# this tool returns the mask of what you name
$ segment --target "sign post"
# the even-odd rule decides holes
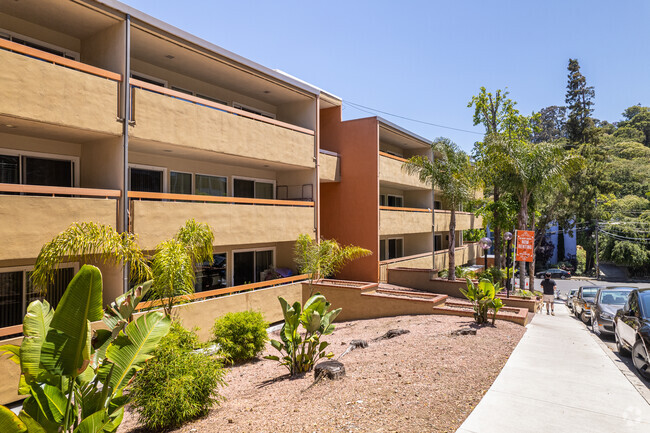
[[[518,261],[529,262],[533,262],[534,252],[534,239],[535,231],[517,230],[516,233],[516,255],[515,260]],[[522,291],[525,287],[521,287]]]

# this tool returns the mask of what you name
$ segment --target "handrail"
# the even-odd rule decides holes
[[[2,39],[0,39],[0,47],[8,50],[34,57],[63,66],[69,67],[76,70],[112,80],[120,82],[122,81],[122,75],[96,67],[49,53],[33,48],[13,42]]]
[[[379,206],[380,210],[397,211],[419,212],[425,212],[430,213],[432,209],[414,208],[401,207],[383,206]]]
[[[137,87],[157,93],[173,97],[213,108],[259,121],[310,135],[314,135],[314,131],[312,130],[269,118],[215,102],[181,92],[172,90],[161,86],[130,78],[129,82],[131,83],[132,87]]]
[[[23,332],[23,325],[21,324],[22,325],[17,325],[6,327],[0,328],[0,338],[3,337],[16,334],[19,334]]]
[[[301,281],[303,281],[309,278],[307,274],[293,276],[265,281],[235,286],[201,292],[197,292],[183,296],[179,299],[187,301],[192,301],[217,296],[231,294],[239,292],[274,286]],[[163,302],[160,300],[151,301],[141,302],[136,308],[136,310],[146,309],[161,306]]]
[[[279,200],[273,199],[256,199],[237,197],[228,197],[216,196],[183,194],[163,193],[157,193],[133,191],[129,191],[127,196],[131,199],[142,199],[165,200],[201,202],[231,203],[240,204],[274,205],[281,206],[291,206],[314,207],[314,201],[309,201]]]
[[[407,159],[390,154],[386,152],[380,151],[379,150],[379,155],[387,157],[401,162],[408,162],[408,159]]]
[[[411,260],[424,257],[431,256],[431,252],[428,252],[409,256],[405,256],[397,258],[380,261],[380,265],[392,264],[393,263]],[[448,254],[448,248],[446,249],[436,250],[434,255],[444,254]],[[460,246],[455,247],[455,251],[469,247],[465,244]]]
[[[86,188],[66,187],[14,184],[0,183],[0,194],[4,192],[36,194],[46,194],[54,196],[59,195],[72,195],[93,197],[114,198],[118,198],[122,195],[120,190],[101,189]]]

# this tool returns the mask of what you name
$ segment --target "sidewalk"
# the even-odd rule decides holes
[[[650,406],[583,326],[571,317],[566,307],[560,303],[555,303],[556,316],[536,315],[498,377],[478,405],[456,433],[507,433],[542,432],[637,433],[650,431]]]

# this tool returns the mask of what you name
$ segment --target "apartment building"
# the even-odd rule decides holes
[[[341,243],[359,245],[372,251],[373,255],[356,261],[345,267],[341,273],[340,278],[369,281],[385,281],[387,269],[393,267],[433,268],[442,269],[447,267],[447,255],[450,212],[444,196],[419,180],[418,176],[406,174],[402,167],[408,158],[418,155],[433,158],[429,141],[382,118],[374,117],[342,121],[340,106],[321,109],[320,122],[321,152],[332,152],[340,155],[340,182],[321,184],[321,232],[324,237],[337,239]],[[476,244],[463,244],[462,231],[481,227],[482,221],[469,212],[456,212],[456,264],[471,263],[477,256],[478,252]],[[435,264],[431,256],[435,241],[436,255]]]
[[[280,269],[285,276],[296,272],[293,260],[293,244],[301,232],[319,237],[319,152],[318,133],[320,109],[340,105],[341,101],[301,81],[249,61],[113,0],[41,0],[0,2],[0,210],[0,337],[19,333],[26,306],[39,296],[30,285],[29,273],[43,244],[74,222],[93,221],[136,233],[141,247],[151,253],[160,241],[171,238],[189,217],[208,224],[215,230],[214,265],[201,267],[195,288],[198,292],[259,282],[269,277],[268,269]],[[60,269],[55,282],[46,297],[55,306],[80,263],[71,263]],[[104,296],[108,301],[123,291],[122,269],[104,267]],[[338,181],[336,156],[325,155],[323,182]]]

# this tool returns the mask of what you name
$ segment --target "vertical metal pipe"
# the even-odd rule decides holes
[[[435,254],[436,250],[435,243],[435,192],[435,186],[436,185],[432,184],[432,190],[431,194],[432,200],[432,269],[436,269],[435,262]]]
[[[129,209],[128,188],[129,182],[128,159],[129,131],[129,125],[131,118],[131,104],[130,75],[131,17],[127,14],[125,20],[125,57],[122,87],[122,100],[123,104],[122,109],[123,133],[123,183],[121,199],[122,208],[121,217],[122,232],[128,232],[129,228]],[[123,263],[123,292],[129,291],[129,271],[127,263]]]

